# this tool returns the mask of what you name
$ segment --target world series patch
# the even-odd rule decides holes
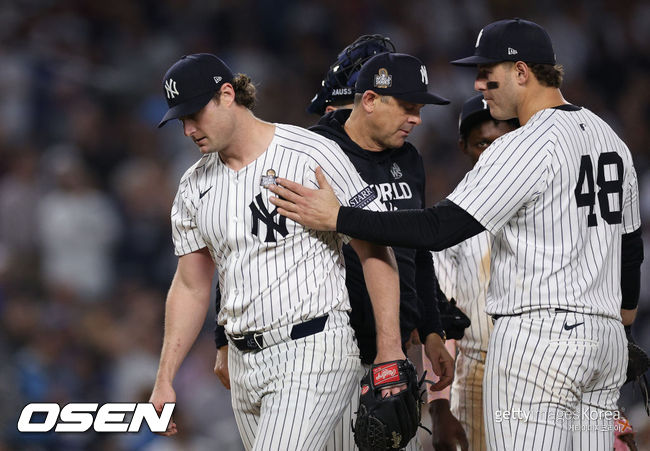
[[[377,194],[375,190],[370,186],[368,186],[352,197],[349,202],[349,206],[357,208],[363,208],[377,198]]]
[[[276,175],[276,171],[272,169],[268,169],[265,175],[261,175],[260,180],[260,186],[265,187],[263,188],[268,188],[269,185],[275,185],[277,176]]]

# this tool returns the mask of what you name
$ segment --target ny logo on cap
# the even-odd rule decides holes
[[[423,84],[428,85],[428,79],[426,67],[423,65],[421,65],[420,69],[421,79]]]
[[[483,33],[483,29],[481,29],[478,35],[475,45],[476,48],[478,48],[480,41],[481,38]]]
[[[171,78],[166,81],[165,82],[165,89],[167,98],[172,99],[177,95],[179,95],[179,93],[176,87],[176,82],[172,79]]]
[[[378,70],[378,74],[374,76],[374,86],[378,88],[387,88],[392,86],[392,75],[389,75],[385,67]]]

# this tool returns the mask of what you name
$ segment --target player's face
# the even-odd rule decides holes
[[[487,120],[473,127],[470,131],[466,140],[460,140],[461,150],[469,156],[473,164],[477,162],[479,157],[486,148],[495,140],[504,134],[515,129],[505,121],[499,121]]]
[[[234,121],[232,116],[227,109],[214,98],[203,108],[194,114],[179,118],[183,124],[184,134],[193,140],[202,154],[218,152],[227,147],[234,130]]]
[[[371,129],[372,139],[381,149],[396,148],[402,147],[407,137],[414,128],[421,123],[420,110],[425,105],[407,102],[388,96],[384,96],[383,99],[378,97],[375,101],[375,107],[371,117],[372,125]]]
[[[517,117],[516,84],[514,80],[516,76],[514,69],[514,64],[509,62],[489,65],[479,65],[474,87],[478,91],[482,93],[489,107],[491,116],[499,120],[507,120]]]

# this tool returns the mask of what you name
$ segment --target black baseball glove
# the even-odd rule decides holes
[[[633,341],[630,327],[626,327],[626,333],[628,340],[628,364],[625,384],[631,382],[635,382],[641,392],[645,409],[648,415],[650,415],[650,409],[649,405],[650,397],[649,397],[647,380],[645,374],[650,366],[650,358],[644,350]]]
[[[463,338],[465,329],[470,326],[471,322],[468,316],[461,310],[457,307],[456,302],[452,297],[449,301],[444,300],[438,302],[441,323],[447,339],[454,339],[458,340]]]
[[[424,391],[420,389],[424,382],[424,375],[418,383],[416,370],[412,363],[408,359],[388,362],[372,366],[366,375],[361,379],[361,392],[356,424],[352,426],[355,442],[361,451],[378,450],[396,450],[404,448],[415,435],[420,424],[422,397]],[[401,384],[406,384],[407,388],[396,394],[383,398],[380,390]]]

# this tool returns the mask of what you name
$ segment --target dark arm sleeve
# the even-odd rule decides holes
[[[621,270],[621,276],[622,308],[631,310],[637,307],[640,293],[640,267],[644,258],[643,241],[642,243],[641,227],[633,232],[622,235],[621,261],[622,265]]]
[[[434,250],[438,251],[455,245],[485,230],[485,228],[468,213],[449,200],[444,199],[432,207],[421,210],[402,210],[386,212],[378,212],[350,207],[341,207],[337,219],[337,232],[356,238],[385,245]]]
[[[221,295],[219,286],[217,283],[215,306],[216,306],[215,321],[215,329],[214,331],[216,348],[218,349],[228,344],[224,326],[218,325],[217,318],[220,308]]]
[[[415,257],[416,271],[416,288],[419,301],[420,311],[420,320],[417,327],[421,342],[424,343],[428,335],[432,333],[436,333],[442,338],[444,334],[438,308],[438,284],[434,269],[431,253],[426,250],[418,250]]]

